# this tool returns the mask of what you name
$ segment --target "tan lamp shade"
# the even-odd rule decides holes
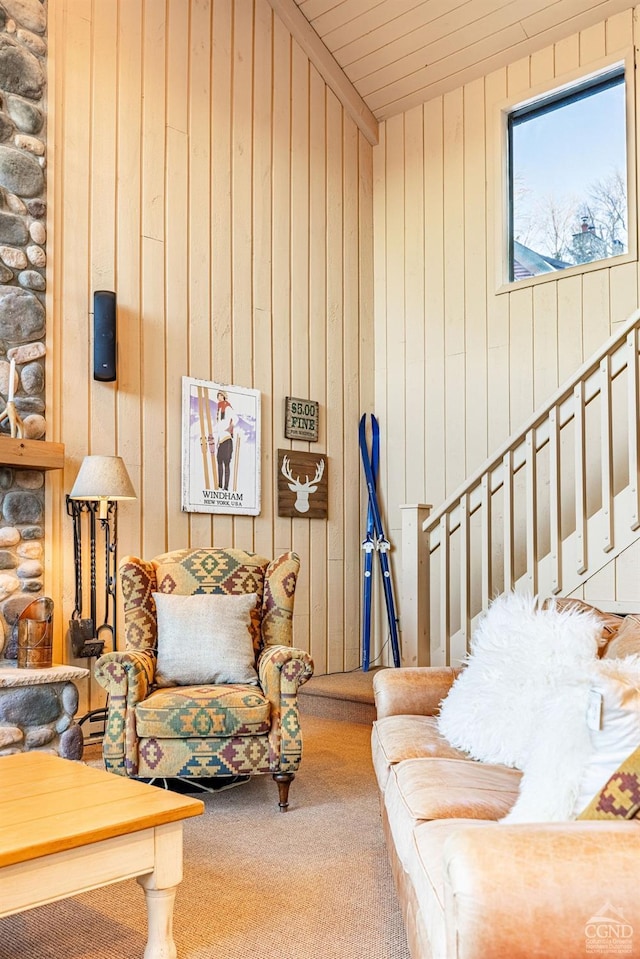
[[[122,458],[118,456],[89,455],[85,456],[69,497],[71,499],[100,501],[99,518],[106,519],[109,501],[136,499],[136,494]]]

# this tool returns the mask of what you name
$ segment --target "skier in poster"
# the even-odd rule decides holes
[[[226,392],[220,390],[217,394],[217,408],[215,428],[215,436],[217,447],[218,481],[219,489],[229,490],[230,470],[230,465],[233,452],[233,436],[235,416],[233,408],[229,402]]]

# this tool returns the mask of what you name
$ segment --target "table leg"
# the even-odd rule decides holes
[[[148,938],[143,959],[176,959],[177,953],[173,935],[173,910],[177,886],[182,878],[182,822],[163,825],[155,828],[155,859],[153,872],[139,877],[137,881],[144,889],[147,908]]]
[[[176,891],[176,887],[159,890],[145,887],[145,880],[153,878],[152,876],[140,877],[138,881],[145,889],[145,894],[147,909],[148,937],[143,959],[176,959],[177,953],[173,935],[173,911]]]

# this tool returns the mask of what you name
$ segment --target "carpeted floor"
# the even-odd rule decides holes
[[[270,777],[258,777],[228,790],[205,796],[206,811],[202,817],[186,821],[184,849],[185,875],[177,893],[174,928],[179,959],[410,959],[381,830],[378,798],[370,758],[370,726],[304,715],[304,759],[290,791],[290,810],[284,815],[277,809],[277,788]],[[144,893],[135,881],[127,881],[69,900],[0,920],[0,959],[136,959],[142,957],[146,939]]]
[[[329,718],[364,723],[370,726],[376,717],[373,689],[373,678],[376,672],[383,667],[376,667],[366,672],[359,669],[344,673],[314,676],[300,688],[299,695],[300,708],[303,715],[323,716]]]

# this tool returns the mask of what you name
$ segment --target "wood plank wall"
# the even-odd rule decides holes
[[[376,405],[385,438],[381,479],[393,541],[400,543],[400,504],[422,502],[438,506],[590,355],[638,305],[639,273],[637,262],[603,268],[503,294],[495,293],[496,166],[502,162],[494,147],[498,105],[508,97],[525,98],[536,86],[590,65],[639,43],[637,10],[631,9],[381,124],[379,146],[374,149],[374,249],[376,372]],[[640,602],[640,549],[634,547],[582,588],[585,598]],[[640,127],[636,94],[636,139]]]
[[[122,454],[138,494],[137,502],[120,504],[119,553],[147,556],[187,545],[232,545],[270,556],[293,548],[303,559],[295,610],[295,643],[312,652],[317,674],[352,669],[359,664],[361,497],[357,443],[358,418],[373,402],[372,207],[372,149],[264,0],[58,0],[50,5],[50,215],[53,231],[49,329],[50,403],[55,410],[56,438],[66,443],[67,465],[54,507],[60,532],[52,576],[59,600],[59,645],[66,661],[71,661],[63,631],[73,605],[72,532],[61,495],[70,489],[84,454]],[[181,378],[183,374],[262,390],[262,512],[257,518],[181,513]],[[329,521],[277,517],[276,449],[289,447],[327,452],[330,466]],[[91,363],[92,296],[95,289],[114,289],[118,299],[118,379],[113,385],[93,381]],[[321,407],[319,444],[291,443],[284,438],[284,396],[318,399]]]

